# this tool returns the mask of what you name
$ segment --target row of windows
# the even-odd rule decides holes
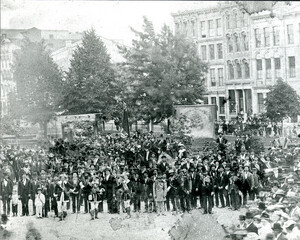
[[[279,46],[280,44],[280,30],[279,26],[275,26],[271,28],[267,27],[260,29],[258,28],[254,30],[255,38],[255,44],[256,48],[264,47],[268,47],[272,45],[275,46]],[[294,44],[294,24],[289,24],[286,26],[287,36],[287,43],[290,44]],[[299,24],[299,40],[300,38],[300,22]]]
[[[219,19],[213,19],[205,21],[199,21],[197,27],[197,22],[196,20],[186,21],[182,23],[175,23],[175,29],[177,33],[181,33],[187,36],[193,36],[193,37],[197,36],[197,30],[199,30],[199,37],[202,38],[213,37],[222,35],[222,31],[221,18],[217,18]]]
[[[237,33],[231,34],[233,35],[227,34],[226,38],[227,40],[227,48],[229,53],[236,52],[244,51],[248,51],[249,49],[248,37],[247,36],[245,32],[243,32],[239,34]]]
[[[271,45],[271,30],[272,32],[272,42],[273,46],[279,46],[280,44],[280,30],[278,26],[274,26],[273,28],[272,26],[272,30],[268,27],[261,29],[256,29],[254,30],[255,38],[255,44],[256,48],[263,47],[261,46],[268,47]]]
[[[211,97],[211,104],[213,104],[218,105],[218,107],[219,114],[225,114],[225,97],[219,97],[218,102],[218,104],[217,103],[217,98],[215,97]]]
[[[243,27],[247,26],[247,22],[248,18],[246,13],[239,12],[235,11],[233,11],[233,12],[226,15],[226,27],[227,29],[231,29]]]
[[[232,61],[228,61],[227,63],[228,71],[228,78],[229,80],[245,78],[247,79],[250,78],[250,70],[248,62],[245,60],[241,61],[237,60],[233,62]]]
[[[223,68],[219,68],[215,69],[216,68],[211,68],[209,74],[210,72],[210,86],[212,86],[213,87],[218,85],[219,86],[224,86],[224,79]]]
[[[264,63],[262,59],[257,59],[256,62],[257,79],[262,79],[263,77],[263,62],[265,66],[265,75],[266,79],[271,79],[272,77],[272,72],[271,74],[272,69],[272,66],[271,59],[264,59]],[[289,65],[288,73],[290,78],[292,78],[296,77],[295,64],[295,58],[294,56],[290,56],[289,58],[288,56],[288,67]],[[275,78],[277,78],[281,77],[281,59],[279,58],[274,58],[274,62]]]
[[[202,60],[208,60],[223,59],[223,47],[222,43],[217,43],[216,45],[214,44],[209,44],[208,47],[208,54],[207,51],[207,45],[201,45],[201,56]]]

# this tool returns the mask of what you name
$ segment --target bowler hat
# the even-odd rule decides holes
[[[245,214],[246,219],[252,219],[253,218],[253,214],[250,212],[246,212],[246,216]]]
[[[273,228],[272,226],[272,230],[277,230],[282,231],[283,230],[280,224],[281,223],[274,223]]]
[[[240,221],[242,221],[246,219],[245,215],[240,215],[239,218]]]

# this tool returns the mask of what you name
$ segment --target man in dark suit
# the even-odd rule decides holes
[[[162,156],[161,159],[162,159],[161,163],[158,164],[158,170],[162,172],[163,173],[164,173],[168,170],[169,166],[168,162],[167,164],[167,160],[166,156]]]
[[[245,228],[247,232],[253,232],[257,234],[258,234],[258,229],[253,222],[253,214],[250,212],[246,212],[246,217],[245,215],[246,220],[245,221],[246,225]]]
[[[196,174],[195,169],[196,168],[192,167],[190,169],[190,175],[192,187],[191,194],[190,193],[191,201],[191,206],[192,208],[196,208],[197,206],[197,199],[199,187],[198,185],[199,185],[197,181],[198,180],[197,177],[197,172]]]
[[[21,199],[22,207],[22,216],[28,216],[29,214],[28,203],[29,199],[31,196],[31,185],[26,173],[24,172],[22,175],[22,180],[19,181],[18,186],[18,190],[19,198]]]
[[[235,141],[235,147],[236,153],[238,156],[241,152],[242,146],[243,146],[243,142],[241,138],[240,139],[240,135],[237,135],[237,137]]]
[[[37,179],[37,173],[34,172],[32,175],[32,179],[30,183],[32,184],[30,184],[31,190],[31,198],[33,202],[33,215],[37,214],[36,213],[35,200],[35,196],[37,193],[37,188],[40,187],[40,184],[38,180]]]
[[[213,188],[213,184],[210,177],[207,173],[208,172],[203,172],[204,177],[201,191],[202,191],[203,202],[204,214],[208,214],[206,213],[212,214],[213,200],[213,193],[214,195]]]
[[[10,203],[12,196],[13,187],[13,183],[10,178],[9,180],[8,173],[6,172],[4,172],[4,175],[2,180],[0,183],[0,201],[2,198],[3,206],[3,213],[9,215],[10,213]]]
[[[141,208],[141,202],[142,186],[141,179],[140,181],[139,175],[137,170],[135,170],[133,178],[131,180],[132,185],[131,190],[133,195],[132,198],[134,206],[134,212],[139,212]]]
[[[227,197],[228,193],[226,187],[227,185],[228,187],[229,182],[228,182],[229,180],[224,172],[224,167],[221,165],[219,168],[219,174],[217,178],[217,180],[218,192],[221,204],[224,209],[225,205],[225,200]],[[230,204],[226,202],[226,205]]]
[[[224,152],[225,152],[225,151],[227,147],[227,139],[225,138],[224,137],[222,133],[219,133],[219,135],[217,139],[216,140],[216,141],[218,145],[218,150]]]
[[[113,200],[115,196],[115,187],[116,183],[115,178],[111,175],[111,171],[108,167],[105,172],[105,178],[103,182],[104,185],[106,190],[106,196],[108,208],[109,213],[113,213]]]

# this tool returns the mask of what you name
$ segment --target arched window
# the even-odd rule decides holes
[[[228,61],[228,68],[229,78],[230,80],[234,79],[234,68],[232,63],[230,62],[232,61]]]
[[[247,32],[243,32],[241,33],[242,43],[244,51],[248,51],[249,50],[249,46],[248,39],[246,33]]]
[[[230,20],[230,16],[227,12],[226,17],[226,25],[227,29],[230,29],[231,27]]]
[[[235,61],[237,73],[237,78],[240,79],[242,78],[242,72],[241,65],[239,61],[240,60],[237,60]]]
[[[237,26],[237,13],[235,10],[232,14],[232,19],[231,17],[232,22],[232,26],[231,24],[232,28],[236,28]]]
[[[227,37],[227,41],[228,51],[229,53],[233,52],[233,44],[231,36],[228,34]]]
[[[245,74],[245,78],[250,78],[250,73],[249,64],[245,58],[243,61]]]
[[[236,49],[237,53],[238,52],[242,49],[240,49],[240,45],[239,38],[237,33],[235,33],[234,36],[234,42]]]

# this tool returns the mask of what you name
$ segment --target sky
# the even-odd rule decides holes
[[[199,9],[217,4],[216,2],[208,1],[197,2],[187,1],[113,1],[82,1],[72,0],[66,1],[54,0],[50,1],[38,0],[1,0],[1,28],[8,28],[21,29],[35,27],[42,29],[53,29],[75,31],[83,31],[93,27],[99,35],[110,39],[121,40],[125,43],[130,43],[134,36],[130,29],[132,27],[137,30],[141,29],[144,15],[153,22],[156,32],[160,29],[163,23],[173,27],[173,20],[171,13],[177,12],[182,10]]]

